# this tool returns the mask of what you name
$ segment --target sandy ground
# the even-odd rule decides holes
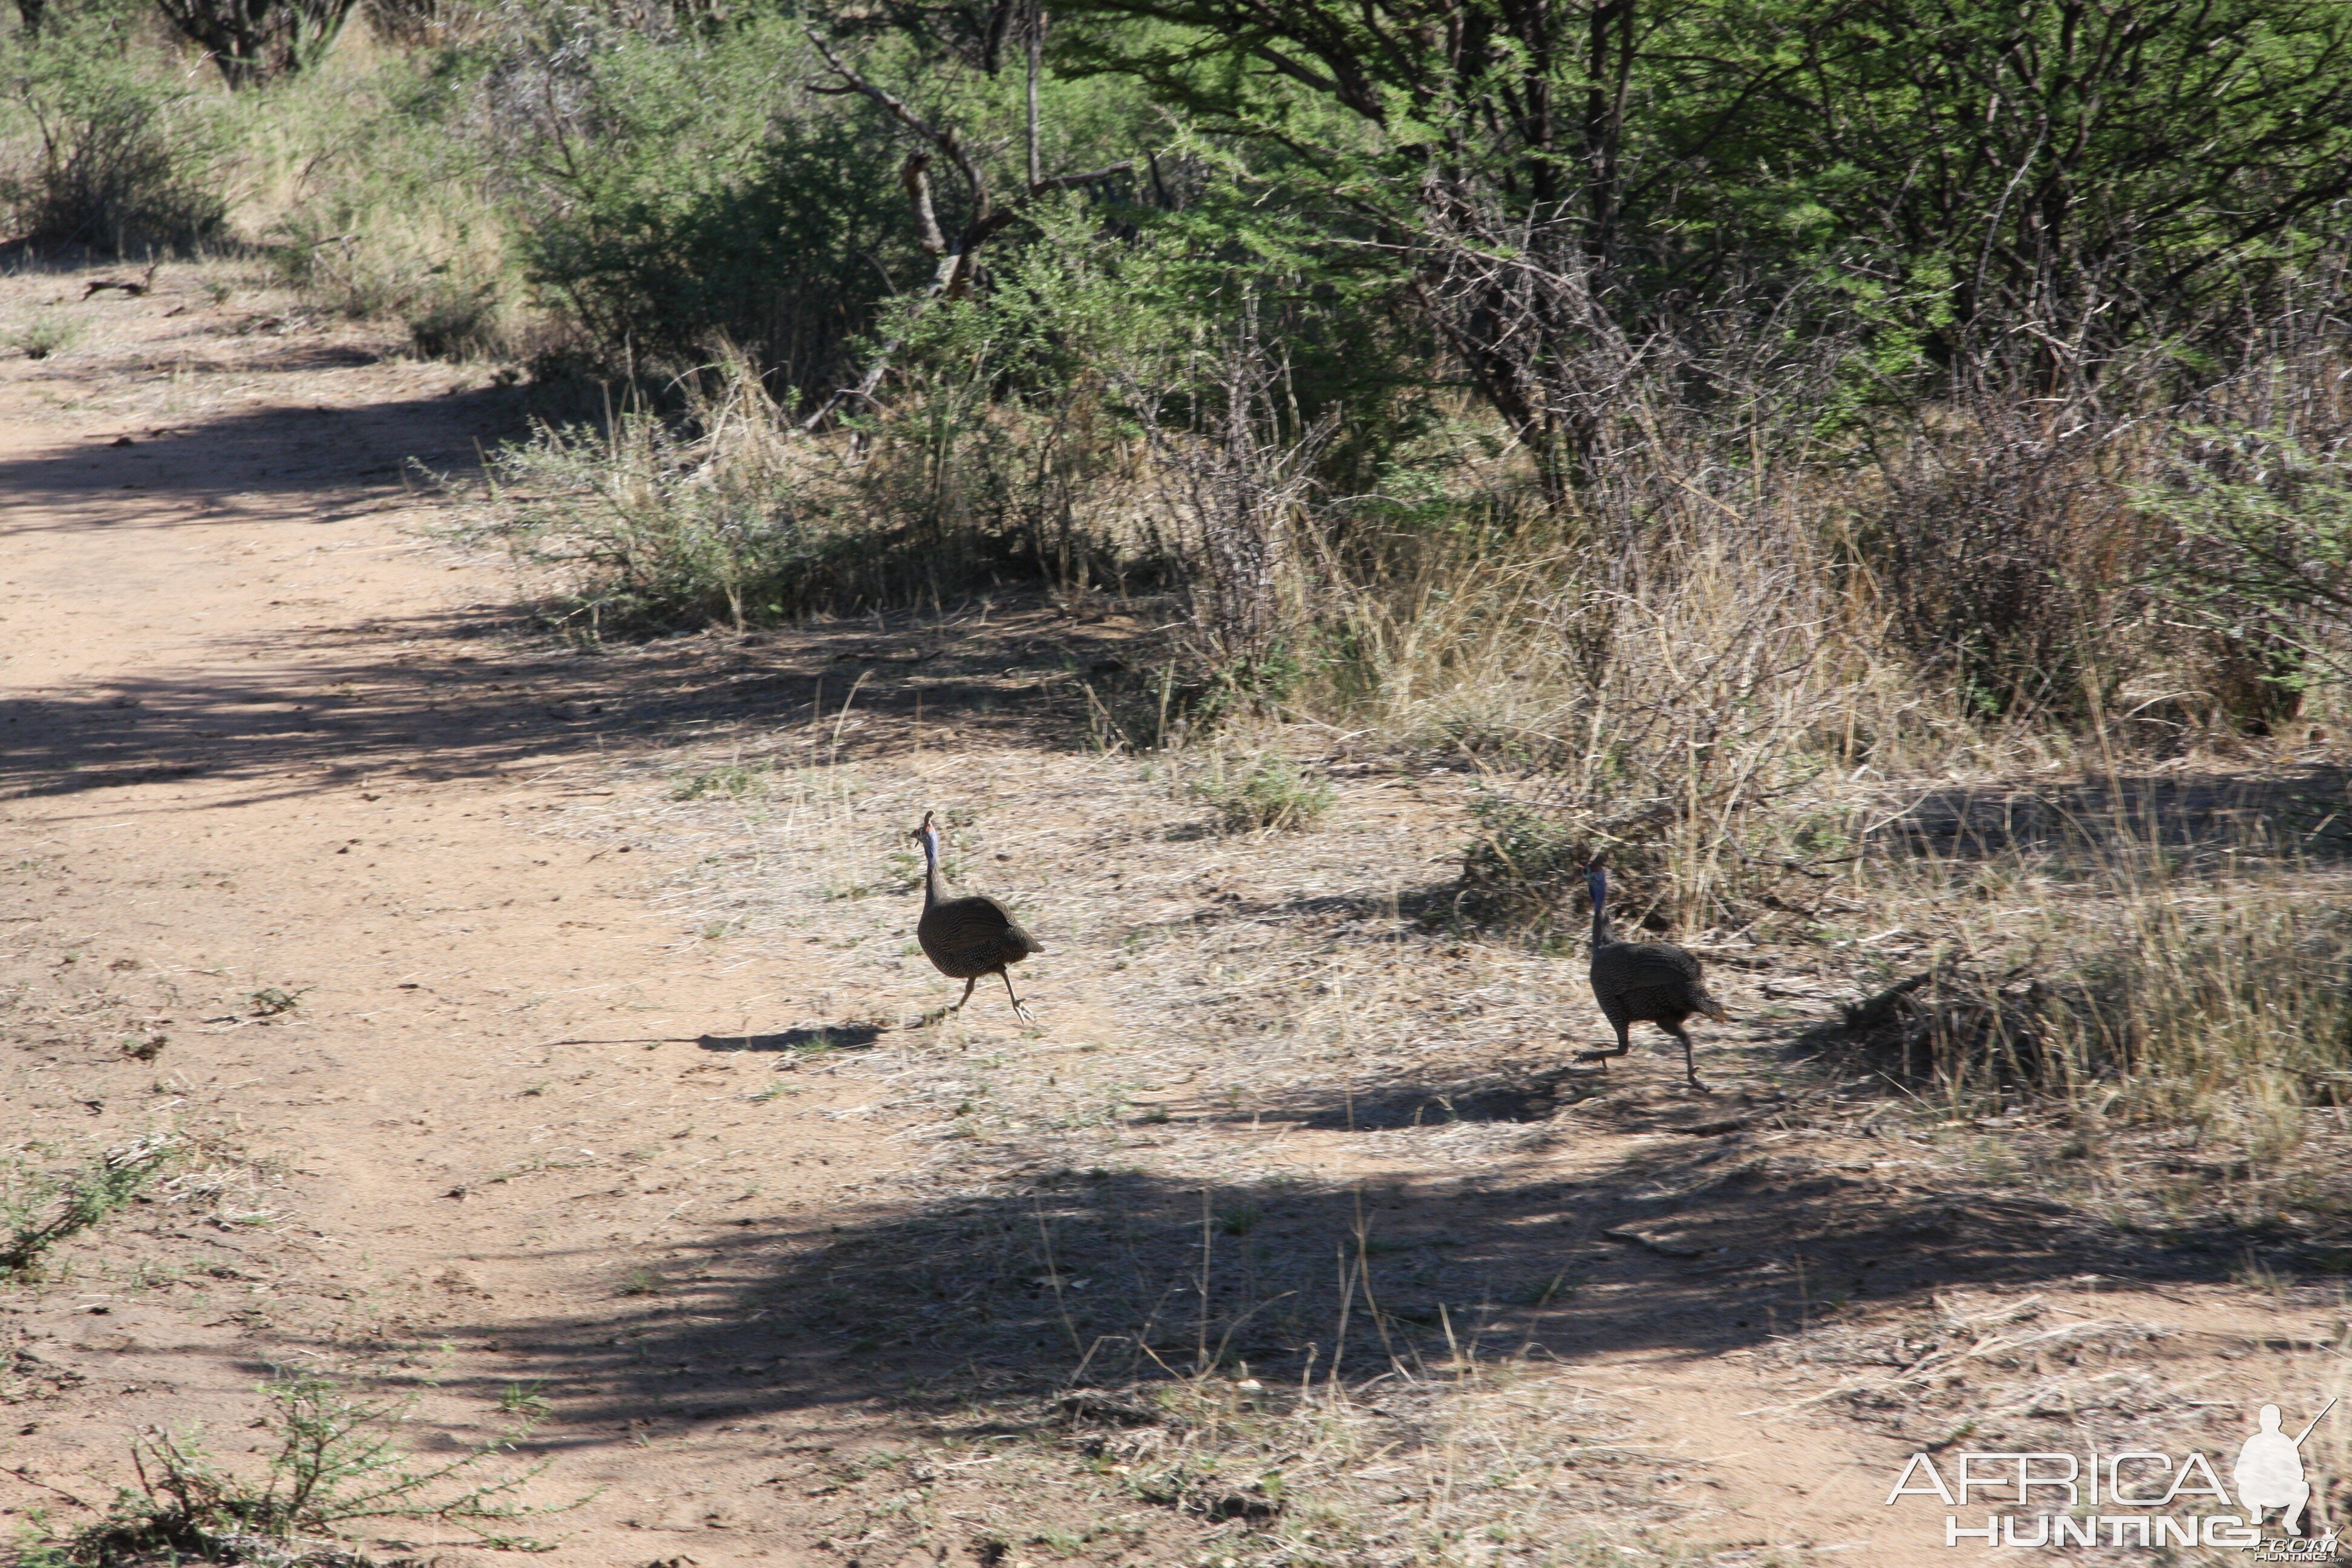
[[[1446,778],[1351,774],[1333,829],[1247,858],[1184,827],[1163,780],[1016,720],[1125,627],[1034,607],[583,654],[519,629],[505,565],[433,538],[449,506],[415,468],[457,472],[520,419],[522,395],[476,370],[404,362],[364,330],[304,319],[251,284],[216,303],[194,268],[165,269],[152,296],[82,301],[72,275],[0,279],[0,319],[68,309],[89,323],[71,351],[0,363],[0,1132],[22,1175],[168,1133],[184,1154],[143,1199],[0,1290],[0,1509],[34,1534],[85,1524],[129,1475],[133,1434],[202,1424],[224,1463],[252,1463],[266,1377],[307,1367],[408,1402],[407,1441],[428,1458],[541,1417],[522,1442],[534,1500],[581,1504],[535,1526],[562,1564],[1609,1561],[1959,1563],[1934,1500],[1885,1503],[1908,1453],[2061,1415],[2084,1443],[2229,1451],[2263,1399],[2307,1414],[2345,1382],[2343,1293],[2246,1267],[2252,1252],[2100,1232],[2031,1183],[1995,1188],[1924,1142],[1795,1116],[1771,1050],[1836,988],[1763,963],[1721,973],[1742,1029],[1717,1033],[1713,1100],[1676,1094],[1677,1063],[1642,1050],[1596,1091],[1562,1078],[1560,1028],[1594,1028],[1573,962],[1399,944],[1394,887],[1318,899],[1358,868],[1440,855],[1460,794]],[[960,1020],[923,1023],[953,992],[909,952],[911,817],[954,802],[959,875],[1045,912],[1032,1031],[984,993]],[[1219,1268],[1265,1312],[1216,1335],[1306,1387],[1355,1386],[1318,1424],[1257,1412],[1260,1380],[1207,1345]],[[1190,1416],[1138,1409],[1131,1297],[1215,1367],[1169,1366]],[[438,1521],[387,1521],[370,1551],[455,1567],[509,1559]],[[1331,1351],[1395,1331],[1386,1386],[1329,1383]],[[1319,1508],[1333,1499],[1325,1556],[1281,1542]],[[1253,1468],[1204,1483],[1221,1450]],[[2153,1561],[2127,1546],[2066,1560]]]

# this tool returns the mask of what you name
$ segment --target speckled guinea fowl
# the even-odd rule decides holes
[[[1013,991],[1006,967],[1043,949],[999,901],[984,895],[946,897],[940,865],[940,839],[929,811],[915,836],[922,842],[927,864],[925,903],[916,933],[925,953],[945,976],[966,979],[966,990],[949,1012],[958,1010],[969,999],[979,978],[993,973],[1003,979],[1016,1016],[1025,1023],[1033,1016]]]
[[[1699,961],[1684,948],[1667,943],[1633,943],[1617,941],[1611,933],[1606,916],[1606,873],[1599,856],[1585,868],[1592,906],[1591,982],[1596,1000],[1618,1036],[1616,1047],[1578,1052],[1578,1061],[1603,1060],[1628,1053],[1631,1023],[1650,1020],[1682,1043],[1690,1085],[1703,1091],[1706,1089],[1696,1073],[1693,1043],[1683,1024],[1694,1014],[1726,1022],[1728,1015],[1704,985]]]

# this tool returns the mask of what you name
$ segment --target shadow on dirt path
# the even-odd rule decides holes
[[[1467,1179],[1192,1184],[1104,1169],[1046,1172],[1012,1190],[918,1209],[793,1224],[747,1216],[652,1277],[614,1281],[610,1309],[460,1331],[499,1336],[530,1374],[568,1393],[551,1444],[600,1443],[619,1428],[734,1421],[883,1396],[957,1402],[975,1388],[1045,1394],[1076,1383],[1133,1387],[1215,1365],[1280,1385],[1319,1374],[1367,1377],[1392,1364],[1422,1371],[1460,1355],[1579,1362],[1645,1351],[1707,1358],[1747,1348],[1857,1302],[1898,1300],[1922,1289],[2046,1288],[2103,1279],[2109,1289],[2212,1282],[2281,1240],[2210,1226],[2151,1238],[2097,1225],[2074,1209],[2021,1194],[1937,1196],[1779,1159],[1740,1140],[1617,1152],[1565,1173],[1533,1162]]]
[[[423,779],[492,774],[602,745],[658,743],[714,724],[753,720],[771,731],[803,725],[835,761],[967,741],[1083,742],[1085,705],[1069,669],[1120,636],[1074,626],[1047,608],[999,616],[996,626],[973,636],[970,615],[907,620],[898,641],[877,637],[870,621],[814,626],[785,644],[716,633],[592,650],[530,636],[511,609],[477,609],[306,627],[301,603],[268,600],[254,608],[269,626],[219,641],[201,668],[126,673],[82,693],[0,698],[0,795],[48,795],[192,776],[267,783],[269,793],[300,793],[392,767]],[[956,651],[923,654],[919,672],[900,668],[907,645],[952,639]],[[910,729],[919,711],[927,726],[919,742]]]

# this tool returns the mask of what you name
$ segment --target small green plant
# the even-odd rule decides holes
[[[716,795],[737,799],[765,792],[766,770],[737,763],[731,763],[711,768],[678,784],[673,790],[673,798],[683,801]]]
[[[269,985],[248,994],[247,1001],[251,1016],[257,1017],[276,1016],[293,1011],[310,987],[291,990]]]
[[[43,360],[69,348],[80,341],[85,328],[80,321],[57,311],[44,311],[9,334],[8,342],[32,360]]]
[[[108,1519],[72,1536],[55,1561],[79,1568],[151,1561],[258,1562],[285,1560],[292,1544],[365,1519],[427,1520],[465,1528],[490,1546],[544,1551],[547,1543],[512,1533],[512,1525],[574,1504],[542,1507],[519,1501],[520,1489],[544,1470],[544,1465],[495,1477],[478,1478],[478,1467],[512,1447],[507,1439],[467,1449],[448,1461],[419,1465],[382,1428],[406,1416],[408,1407],[352,1399],[338,1383],[316,1375],[293,1375],[263,1386],[272,1410],[263,1422],[276,1443],[259,1477],[232,1473],[202,1447],[200,1430],[176,1435],[150,1427],[133,1442],[132,1461],[138,1485],[120,1489]]]
[[[1192,785],[1195,794],[1218,810],[1224,828],[1237,832],[1264,829],[1307,830],[1317,825],[1333,804],[1337,794],[1329,782],[1280,757],[1264,754],[1242,773],[1229,774],[1221,761],[1209,776]]]
[[[625,1297],[641,1297],[661,1294],[666,1288],[667,1282],[656,1272],[645,1267],[632,1270],[618,1292]]]
[[[498,1402],[500,1412],[509,1417],[526,1422],[534,1422],[545,1416],[551,1408],[550,1401],[541,1392],[544,1386],[543,1380],[534,1380],[526,1384],[509,1384],[501,1394]]]
[[[0,1223],[5,1226],[8,1239],[0,1248],[0,1279],[32,1270],[44,1252],[60,1241],[100,1222],[127,1205],[181,1153],[184,1142],[176,1134],[164,1133],[141,1139],[99,1154],[75,1172],[63,1175],[30,1173],[14,1163],[0,1176]]]

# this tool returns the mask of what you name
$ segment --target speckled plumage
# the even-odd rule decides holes
[[[1693,1015],[1727,1022],[1728,1015],[1705,986],[1698,959],[1679,946],[1660,942],[1627,943],[1615,940],[1606,920],[1606,873],[1597,857],[1586,868],[1592,906],[1591,982],[1597,1003],[1617,1035],[1616,1047],[1579,1052],[1579,1061],[1604,1060],[1630,1051],[1630,1025],[1636,1021],[1651,1021],[1680,1041],[1685,1053],[1686,1074],[1693,1087],[1705,1089],[1696,1072],[1694,1045],[1683,1024]]]
[[[917,938],[926,955],[945,976],[966,979],[965,993],[949,1011],[959,1009],[969,999],[979,978],[993,973],[1003,979],[1017,1018],[1029,1022],[1032,1015],[1013,992],[1007,967],[1043,949],[999,901],[984,895],[947,896],[940,870],[939,837],[929,811],[916,835],[923,845],[927,864],[924,908],[917,927]]]

